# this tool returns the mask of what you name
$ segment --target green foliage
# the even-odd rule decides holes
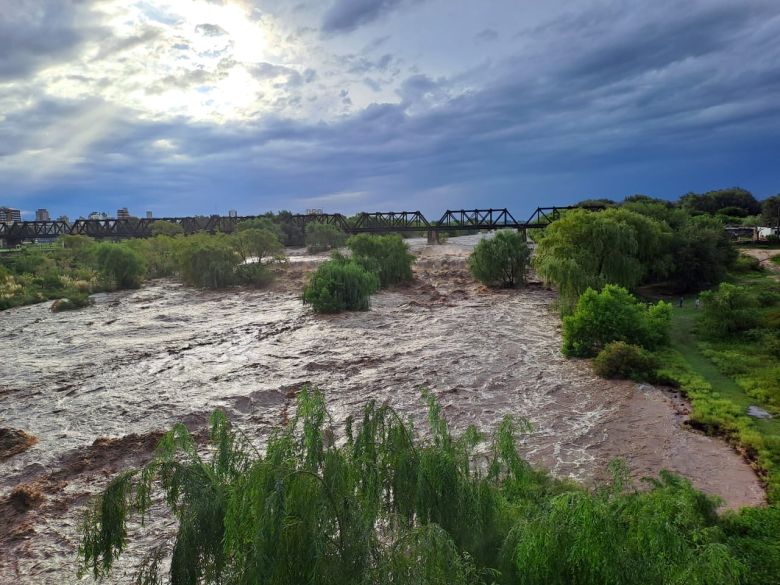
[[[623,465],[612,464],[614,479],[607,487],[591,492],[533,470],[519,456],[515,444],[519,425],[505,418],[489,446],[478,448],[483,438],[473,427],[457,438],[451,434],[439,404],[429,394],[429,439],[424,441],[386,405],[366,404],[360,425],[348,418],[344,440],[334,442],[323,395],[303,389],[298,396],[296,414],[286,427],[271,435],[263,452],[256,452],[241,432],[233,428],[222,412],[213,414],[207,458],[184,426],[178,424],[162,439],[151,462],[141,470],[127,472],[116,478],[86,512],[79,552],[81,572],[105,579],[132,537],[127,524],[148,514],[158,492],[179,524],[172,548],[155,549],[141,568],[139,581],[161,583],[162,556],[171,556],[168,578],[172,585],[218,584],[245,585],[258,583],[340,585],[392,584],[429,585],[530,584],[559,585],[705,583],[710,584],[777,583],[777,513],[762,509],[717,517],[715,499],[693,489],[688,481],[664,472],[643,491],[633,488]]]
[[[262,288],[270,284],[274,280],[274,275],[265,264],[257,262],[239,265],[236,269],[236,278],[238,283]]]
[[[729,238],[720,222],[713,218],[704,216],[693,218],[680,230],[673,235],[674,270],[670,276],[675,283],[678,291],[683,292],[702,289],[720,282],[724,279],[728,270],[737,259],[738,253],[730,243]]]
[[[130,240],[126,243],[144,257],[146,264],[147,276],[153,278],[169,277],[175,275],[178,270],[178,266],[176,256],[177,247],[181,239],[164,235],[159,235],[151,238]]]
[[[680,198],[680,204],[685,208],[697,213],[716,214],[721,213],[725,210],[730,212],[736,209],[741,216],[754,215],[761,211],[761,205],[749,191],[738,187],[735,187],[708,192],[703,194],[688,193]],[[726,216],[733,213],[725,213]]]
[[[325,262],[319,266],[316,272],[312,274],[303,292],[303,302],[312,306],[315,312],[322,313],[335,313],[347,310],[368,310],[370,306],[370,295],[374,294],[379,288],[379,280],[375,273],[366,270],[363,265],[353,260],[348,260],[341,256],[335,254],[333,259]]]
[[[761,205],[761,221],[764,226],[776,227],[780,226],[780,193],[764,200]]]
[[[598,354],[609,342],[620,341],[650,349],[654,349],[666,344],[668,340],[672,309],[671,305],[662,301],[654,305],[647,306],[641,303],[624,288],[613,285],[606,285],[600,293],[590,288],[580,297],[573,314],[563,318],[563,351],[567,356],[589,357]]]
[[[740,255],[736,260],[733,266],[733,270],[737,272],[750,272],[752,271],[759,272],[763,270],[760,261],[756,258],[752,256]]]
[[[259,261],[265,258],[275,256],[281,253],[283,248],[277,234],[277,230],[250,227],[244,229],[238,230],[232,235],[231,240],[236,251],[244,262],[253,258]]]
[[[716,391],[701,375],[693,371],[687,360],[677,351],[667,349],[657,353],[662,366],[657,373],[659,377],[671,381],[690,400],[692,409],[690,419],[692,425],[712,434],[725,436],[740,446],[745,455],[755,461],[765,478],[769,503],[780,504],[780,437],[756,429],[756,421],[745,414],[745,408]],[[759,580],[755,583],[763,583]]]
[[[103,276],[120,288],[140,288],[146,269],[144,258],[129,246],[118,243],[106,243],[98,245],[97,252],[97,265]]]
[[[601,377],[611,379],[615,378],[624,379],[629,379],[640,382],[654,380],[656,371],[660,365],[658,359],[651,353],[636,345],[632,345],[622,341],[616,341],[607,344],[596,357],[593,362],[595,373]]]
[[[702,307],[699,323],[699,329],[704,336],[712,338],[723,338],[757,327],[761,314],[757,311],[758,301],[747,288],[727,283],[722,283],[717,290],[703,292],[700,296]]]
[[[346,234],[334,225],[324,223],[314,222],[307,225],[305,229],[305,240],[309,253],[315,253],[338,248],[343,246],[346,240]]]
[[[534,266],[541,277],[547,282],[556,285],[559,291],[561,308],[564,313],[570,312],[580,295],[588,288],[600,289],[606,284],[616,284],[629,288],[637,285],[651,274],[662,274],[668,271],[670,262],[665,250],[670,236],[668,226],[626,209],[612,208],[596,213],[580,210],[569,212],[546,228],[539,241],[534,258]]]
[[[488,286],[501,286],[511,288],[524,285],[530,254],[530,250],[520,234],[514,231],[503,230],[496,233],[493,238],[483,239],[476,245],[468,261],[468,265],[473,277]]]
[[[235,283],[235,271],[241,259],[235,251],[228,236],[220,235],[195,234],[182,240],[177,251],[177,261],[180,276],[185,283],[202,288],[223,288]]]
[[[300,225],[292,221],[292,213],[288,211],[279,211],[273,219],[279,226],[282,234],[280,239],[285,246],[301,246],[305,245],[305,237],[304,232]]]
[[[181,225],[168,221],[159,220],[154,222],[149,226],[149,230],[152,236],[166,236],[171,237],[184,234],[184,230]]]
[[[380,236],[364,234],[359,234],[348,238],[347,245],[352,253],[353,259],[368,270],[376,272],[382,288],[411,280],[413,276],[411,268],[415,258],[409,251],[408,246],[399,235],[388,235]]]
[[[274,221],[272,217],[259,217],[242,221],[236,225],[235,229],[236,233],[247,230],[264,230],[272,233],[278,240],[282,239],[283,232],[279,224]]]

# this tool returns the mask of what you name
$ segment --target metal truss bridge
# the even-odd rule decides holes
[[[428,221],[420,211],[382,212],[360,213],[350,218],[341,214],[299,214],[289,216],[289,221],[303,229],[311,223],[323,223],[335,225],[347,234],[367,233],[428,232],[429,238],[439,232],[542,228],[560,217],[561,212],[572,209],[602,210],[602,207],[567,207],[538,207],[526,220],[517,220],[507,208],[499,209],[446,210],[437,221]],[[153,235],[151,226],[158,222],[167,222],[180,225],[186,235],[201,231],[213,233],[220,232],[231,233],[239,222],[266,216],[250,216],[228,217],[215,215],[207,217],[105,219],[85,220],[81,219],[70,223],[59,221],[28,221],[8,223],[0,223],[0,240],[4,241],[6,246],[14,246],[24,241],[39,240],[51,240],[63,235],[82,235],[97,239],[109,239],[114,240],[149,237]]]

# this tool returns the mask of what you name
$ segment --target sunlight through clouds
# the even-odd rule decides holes
[[[88,44],[78,61],[51,67],[39,73],[39,79],[48,92],[58,96],[76,99],[98,96],[118,106],[136,110],[140,116],[154,119],[182,117],[219,123],[249,118],[264,112],[286,110],[283,105],[301,103],[290,98],[299,88],[280,83],[276,76],[270,78],[253,76],[254,68],[280,56],[288,58],[297,54],[296,48],[280,38],[271,17],[238,3],[220,4],[203,0],[165,0],[152,3],[112,0],[100,3],[95,9],[100,15],[108,31],[101,41]],[[300,75],[307,69],[301,63],[272,63]]]

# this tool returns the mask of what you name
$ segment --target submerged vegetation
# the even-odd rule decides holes
[[[303,302],[312,306],[315,312],[322,313],[336,313],[347,310],[356,311],[362,311],[370,309],[370,296],[379,289],[379,279],[375,273],[367,271],[362,265],[353,260],[334,253],[332,259],[321,264],[309,280],[303,292]]]
[[[530,254],[530,250],[521,235],[515,231],[501,230],[493,238],[483,239],[478,242],[468,260],[468,267],[473,277],[487,286],[498,286],[508,288],[515,288],[525,284]]]
[[[179,585],[270,583],[296,585],[301,583],[338,584],[564,584],[777,583],[780,575],[779,509],[768,508],[718,515],[716,499],[695,490],[686,480],[665,472],[638,491],[619,462],[612,463],[613,482],[594,491],[554,478],[527,465],[516,449],[516,436],[528,427],[521,421],[503,420],[489,444],[473,426],[460,436],[453,436],[436,400],[427,393],[429,439],[419,440],[412,427],[387,406],[368,403],[359,422],[347,421],[344,440],[335,441],[322,394],[304,389],[299,393],[296,414],[286,427],[271,435],[264,451],[259,453],[219,410],[212,417],[209,449],[200,449],[184,425],[178,424],[161,440],[152,461],[142,469],[123,473],[114,479],[86,513],[79,553],[81,570],[98,578],[107,576],[132,537],[128,522],[147,517],[160,497],[179,522],[174,542],[153,548],[139,568],[137,582]],[[167,558],[171,558],[168,575],[160,574]]]
[[[3,258],[0,267],[0,309],[55,299],[70,299],[72,308],[86,305],[77,301],[83,295],[103,291],[138,288],[146,278],[177,276],[188,285],[205,288],[220,288],[236,284],[266,285],[273,277],[268,265],[278,259],[282,249],[279,228],[265,219],[251,221],[246,227],[240,223],[234,234],[217,234],[200,233],[189,236],[160,234],[151,238],[99,243],[85,236],[65,236],[61,238],[61,247],[43,251],[33,247]],[[158,231],[174,233],[181,226],[159,221],[159,225],[172,226]]]
[[[315,312],[324,313],[335,313],[346,310],[369,310],[369,297],[381,288],[412,279],[412,263],[415,257],[410,254],[407,244],[397,235],[377,236],[362,234],[348,239],[347,244],[352,254],[349,258],[335,252],[330,259],[322,264],[309,279],[303,293],[303,303],[311,305]]]

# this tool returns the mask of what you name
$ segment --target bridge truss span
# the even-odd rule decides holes
[[[339,213],[331,214],[295,214],[289,216],[289,221],[303,230],[312,223],[332,225],[348,234],[367,233],[391,233],[428,232],[429,236],[440,231],[463,231],[509,229],[524,231],[530,228],[543,228],[561,217],[562,212],[574,209],[598,211],[604,207],[538,207],[526,221],[518,221],[506,208],[446,210],[438,221],[431,222],[419,211],[405,211],[363,212],[349,218]],[[121,239],[153,236],[152,226],[158,222],[167,222],[180,225],[186,235],[202,231],[212,233],[220,232],[231,233],[240,222],[266,216],[253,216],[227,217],[214,215],[189,217],[78,220],[70,224],[59,221],[31,221],[8,223],[0,223],[0,240],[7,245],[14,245],[27,240],[50,240],[63,235],[82,235],[98,239]]]

